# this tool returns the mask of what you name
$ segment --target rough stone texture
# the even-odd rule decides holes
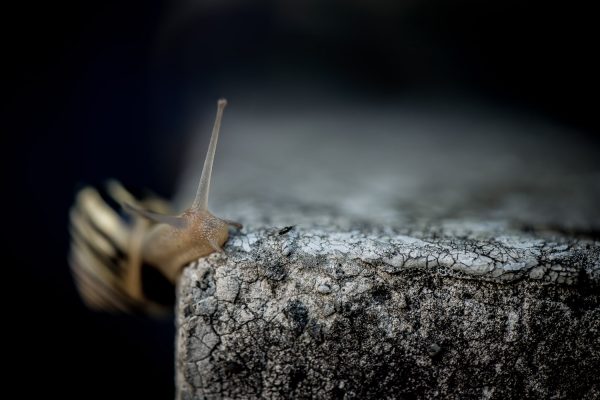
[[[225,255],[214,255],[187,268],[180,283],[178,308],[179,342],[178,381],[181,398],[425,398],[458,396],[462,398],[597,398],[600,394],[600,317],[598,282],[600,271],[600,244],[587,240],[562,239],[544,240],[528,235],[497,237],[498,231],[478,229],[457,237],[441,229],[412,232],[380,232],[324,230],[282,227],[250,229],[231,238]]]
[[[284,165],[294,163],[281,145],[259,150],[261,144],[277,141],[274,130],[255,128],[250,136],[260,144],[245,147],[246,152],[269,152],[246,168],[247,159],[221,168],[237,180],[217,188],[217,214],[245,223],[244,231],[232,234],[223,254],[216,254],[187,266],[178,286],[177,388],[180,399],[229,398],[400,398],[578,398],[600,398],[600,244],[598,240],[600,192],[598,168],[582,161],[591,155],[578,149],[579,164],[547,163],[545,157],[557,149],[538,143],[544,151],[534,152],[529,147],[505,150],[506,154],[525,152],[527,161],[516,167],[499,154],[491,156],[473,145],[454,149],[404,137],[361,160],[333,158],[331,166],[305,161],[302,176],[311,176],[308,184]],[[438,164],[439,178],[413,154],[415,148],[437,162],[450,154],[453,162]],[[332,170],[347,172],[354,180],[341,197],[327,185],[340,184]],[[257,166],[271,161],[283,165],[277,172],[257,172]],[[360,168],[370,161],[395,173],[386,174]],[[577,141],[559,136],[554,143],[566,152],[565,142],[579,149]],[[470,143],[470,132],[452,138],[456,143]],[[325,130],[321,127],[300,129],[308,134]],[[376,144],[391,138],[369,136]],[[234,123],[232,137],[243,140]],[[281,142],[301,143],[294,135]],[[474,157],[479,170],[468,169]],[[394,169],[395,158],[406,164]],[[485,139],[487,145],[499,136],[494,135]],[[233,160],[225,144],[225,158]],[[255,123],[237,123],[247,129]],[[216,182],[227,180],[217,174]]]

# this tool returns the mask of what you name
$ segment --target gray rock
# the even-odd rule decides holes
[[[244,230],[232,234],[223,254],[214,254],[185,268],[178,287],[177,324],[177,395],[179,399],[260,398],[354,398],[360,399],[413,398],[600,398],[600,264],[598,172],[585,163],[585,175],[561,166],[555,169],[535,156],[555,153],[510,149],[527,155],[528,170],[515,167],[504,157],[495,157],[502,168],[494,168],[494,158],[471,147],[435,148],[427,139],[416,145],[405,137],[396,145],[390,144],[369,156],[394,174],[379,174],[352,167],[355,159],[328,158],[330,169],[309,161],[302,172],[313,180],[288,196],[280,192],[290,181],[299,182],[282,148],[259,149],[246,142],[246,152],[268,152],[257,157],[263,163],[281,163],[280,175],[255,170],[261,163],[245,167],[249,161],[231,163],[221,168],[221,176],[236,176],[234,183],[222,183],[216,214],[245,223]],[[236,136],[235,126],[252,127],[254,133],[245,135],[260,144],[280,140],[301,145],[297,137],[278,139],[276,134],[243,120],[233,122],[233,140],[243,140],[242,132]],[[343,200],[328,192],[328,182],[337,182],[331,170],[355,177]],[[432,163],[421,169],[422,158],[413,154],[415,146],[433,160],[452,158],[453,162],[438,166],[443,176],[433,180]],[[582,145],[558,135],[558,147]],[[469,143],[474,133],[467,132],[454,141]],[[252,177],[269,175],[251,189]],[[475,156],[482,171],[468,169]],[[344,139],[352,138],[352,124],[348,124]],[[403,168],[394,168],[393,159],[402,160]],[[337,142],[331,136],[320,143]],[[318,127],[303,132],[323,132]],[[559,190],[568,186],[579,190]]]
[[[559,237],[546,238],[515,232],[483,224],[458,237],[440,227],[415,229],[410,236],[407,232],[381,231],[363,224],[360,229],[340,230],[331,225],[321,228],[250,227],[232,236],[226,248],[226,255],[213,255],[186,268],[179,286],[178,315],[178,387],[180,398],[425,398],[440,397],[483,398],[597,398],[600,393],[600,309],[599,305],[600,243],[590,240]],[[258,215],[260,210],[247,208],[246,215]]]

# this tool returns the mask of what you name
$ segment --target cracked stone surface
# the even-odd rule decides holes
[[[319,227],[306,211],[297,226],[253,224],[229,239],[225,255],[214,255],[186,267],[178,291],[178,390],[181,399],[226,398],[424,398],[459,396],[463,398],[597,398],[600,394],[600,244],[594,240],[513,232],[500,224],[466,224],[457,232],[456,222],[401,230],[369,227],[362,222],[339,229],[331,221]],[[234,207],[245,215],[261,215],[247,203]]]
[[[213,254],[186,267],[178,285],[177,322],[177,397],[181,399],[262,398],[386,399],[437,398],[513,399],[534,398],[596,399],[600,397],[600,304],[599,177],[597,166],[583,161],[594,152],[577,151],[578,163],[548,163],[544,157],[554,155],[552,146],[536,153],[512,147],[506,154],[525,151],[527,163],[514,165],[498,153],[493,157],[466,145],[457,150],[419,143],[420,152],[438,161],[451,154],[453,163],[443,164],[439,180],[430,175],[432,164],[420,169],[421,158],[411,156],[415,147],[402,135],[397,143],[363,156],[395,174],[376,174],[363,168],[368,159],[352,170],[355,159],[329,158],[330,168],[316,162],[305,162],[301,180],[285,163],[293,163],[283,145],[269,148],[260,161],[282,165],[277,174],[256,171],[260,163],[247,167],[244,158],[221,167],[224,175],[216,176],[215,214],[245,223],[242,232],[233,232],[223,254]],[[277,141],[277,133],[267,127],[251,131],[257,147],[246,144],[246,153],[261,153],[260,144]],[[355,180],[339,198],[335,171],[343,171]],[[235,126],[256,127],[256,120],[232,121],[232,139],[243,141],[242,130],[236,135]],[[576,139],[558,136],[553,145],[580,149]],[[468,131],[452,139],[465,144],[474,136]],[[232,151],[225,141],[224,158],[233,161]],[[480,169],[466,173],[474,156]],[[323,128],[300,127],[309,136]],[[300,146],[299,138],[282,138]],[[252,181],[254,176],[266,176],[269,180]],[[401,160],[402,168],[394,168],[394,160]],[[238,173],[233,183],[224,177]]]

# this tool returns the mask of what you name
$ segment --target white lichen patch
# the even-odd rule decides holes
[[[316,229],[309,231],[297,228],[281,236],[276,229],[267,228],[252,230],[233,236],[227,245],[228,252],[232,252],[240,263],[252,260],[256,254],[278,254],[292,261],[299,262],[305,259],[308,266],[320,261],[334,272],[337,264],[344,264],[344,274],[354,276],[363,273],[365,265],[373,265],[388,273],[395,273],[409,269],[425,269],[445,274],[450,273],[458,277],[476,277],[507,282],[523,278],[551,281],[566,284],[576,282],[579,273],[578,260],[574,255],[599,253],[598,246],[590,242],[580,241],[569,244],[545,242],[541,239],[524,235],[501,235],[491,240],[484,238],[490,233],[485,223],[476,230],[471,222],[469,231],[478,233],[468,237],[429,237],[425,231],[414,237],[399,233],[395,235],[388,232],[384,235],[378,236],[368,231],[364,232],[354,230],[346,232]],[[589,277],[598,276],[599,262],[587,262]],[[328,290],[323,286],[316,291],[322,293]],[[499,229],[497,225],[491,224],[491,229]],[[595,250],[591,251],[586,247],[592,245]]]

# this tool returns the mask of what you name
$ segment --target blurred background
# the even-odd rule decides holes
[[[18,357],[8,365],[17,377],[12,383],[27,398],[55,392],[63,397],[110,398],[171,398],[174,390],[174,320],[157,321],[139,317],[101,315],[86,310],[77,296],[66,261],[68,245],[67,214],[76,189],[84,184],[99,185],[111,176],[140,188],[149,188],[168,198],[174,196],[189,155],[187,149],[197,127],[207,140],[217,97],[229,97],[231,114],[254,109],[263,121],[272,114],[292,115],[308,109],[326,113],[330,104],[372,105],[407,104],[451,113],[459,106],[462,115],[492,115],[511,115],[520,120],[537,121],[572,136],[577,145],[569,151],[568,163],[584,156],[586,169],[597,171],[598,165],[593,156],[599,147],[597,20],[585,2],[459,1],[424,0],[392,1],[148,1],[12,2],[4,11],[4,50],[8,124],[2,135],[3,204],[8,218],[4,237],[8,317],[2,326],[13,335]],[[527,140],[541,147],[553,137],[547,129],[536,129]]]

